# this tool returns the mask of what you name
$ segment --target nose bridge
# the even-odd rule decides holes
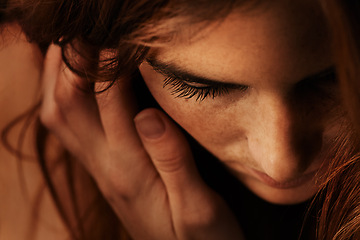
[[[259,122],[262,129],[257,137],[258,149],[262,149],[261,156],[257,156],[265,172],[274,179],[280,181],[286,181],[303,173],[309,166],[321,146],[321,131],[313,121],[310,116],[303,113],[304,107],[295,106],[285,97],[274,95],[268,95],[263,99],[262,110],[263,114],[260,117]]]

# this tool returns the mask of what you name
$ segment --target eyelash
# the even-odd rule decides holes
[[[195,98],[196,101],[202,101],[209,97],[213,99],[216,97],[228,94],[229,93],[229,89],[234,89],[235,87],[231,87],[224,85],[218,84],[220,85],[209,85],[202,87],[197,87],[191,86],[184,81],[175,77],[167,77],[164,81],[163,87],[169,87],[170,90],[172,95],[176,95],[177,98],[183,98],[188,99]],[[244,86],[242,90],[246,90],[248,88]]]

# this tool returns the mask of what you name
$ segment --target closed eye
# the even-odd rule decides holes
[[[198,101],[202,101],[209,97],[213,99],[216,97],[228,94],[230,90],[235,89],[239,89],[242,91],[248,90],[248,86],[237,85],[215,84],[211,85],[200,83],[189,82],[173,77],[167,77],[164,81],[163,88],[168,87],[172,94],[179,98],[183,98],[188,99],[194,98]]]
[[[185,71],[171,65],[162,63],[154,59],[147,59],[147,61],[152,68],[157,72],[165,77],[163,85],[164,88],[168,88],[171,92],[171,94],[179,98],[184,98],[189,99],[194,98],[198,101],[202,101],[209,97],[213,99],[220,96],[228,94],[230,90],[234,90],[237,89],[241,91],[245,91],[250,87],[240,84],[226,83],[218,81],[207,79],[193,75]]]

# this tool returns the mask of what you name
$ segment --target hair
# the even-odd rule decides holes
[[[131,77],[137,75],[137,68],[151,50],[176,38],[178,33],[189,26],[197,26],[200,31],[210,23],[223,20],[235,7],[245,11],[257,4],[262,4],[267,1],[233,0],[222,1],[216,0],[179,0],[175,1],[165,0],[83,0],[76,1],[68,0],[56,1],[28,0],[0,2],[0,20],[4,22],[15,22],[20,25],[30,41],[36,43],[44,53],[51,42],[61,46],[64,61],[70,69],[80,76],[85,77],[90,81],[109,81],[110,85],[123,76]],[[322,0],[323,9],[328,21],[332,36],[336,68],[344,99],[351,121],[346,127],[346,134],[339,136],[328,171],[325,177],[325,182],[319,192],[318,199],[322,199],[317,231],[317,239],[360,239],[360,164],[358,160],[360,120],[358,109],[360,105],[360,25],[360,3],[349,0]],[[72,207],[65,208],[64,198],[57,189],[57,185],[52,178],[46,158],[46,148],[49,134],[38,120],[36,141],[39,162],[46,182],[61,216],[66,224],[72,239],[126,239],[126,230],[119,230],[120,222],[95,187],[89,186],[99,194],[98,200],[99,204],[88,206],[95,219],[108,220],[100,227],[93,221],[87,221],[86,216],[78,214],[78,196],[73,186],[75,174],[69,155],[64,150],[64,155],[59,157],[64,165],[68,182],[67,187],[71,197]],[[111,52],[111,57],[105,59],[100,57],[103,51]]]
[[[360,2],[348,0],[322,0],[324,11],[329,23],[332,39],[332,46],[337,73],[342,93],[343,101],[351,121],[351,126],[348,126],[343,135],[339,137],[333,158],[328,169],[326,179],[322,191],[325,200],[323,204],[318,230],[319,239],[360,239],[360,160],[359,151],[360,121],[360,115],[358,110],[360,106],[360,28],[359,24],[360,20]]]

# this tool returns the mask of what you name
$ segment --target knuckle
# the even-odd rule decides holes
[[[164,172],[173,173],[178,171],[184,166],[184,162],[183,158],[185,158],[180,154],[176,154],[172,153],[170,154],[165,154],[155,157],[154,157],[153,161],[157,169]]]
[[[39,116],[40,120],[47,128],[52,129],[62,124],[63,122],[61,114],[58,110],[56,106],[53,106],[55,107],[44,109],[42,109]]]
[[[216,213],[216,209],[215,209],[211,207],[204,207],[202,206],[201,208],[197,208],[196,210],[193,209],[185,214],[184,213],[183,220],[183,224],[188,228],[199,228],[209,226],[213,224],[217,219],[218,214]]]
[[[56,86],[54,92],[54,98],[60,109],[67,110],[73,108],[75,104],[79,100],[84,97],[88,97],[89,92],[89,88],[87,92],[85,89],[84,83],[80,83],[86,81],[77,76],[68,69],[65,69],[59,74]]]
[[[131,204],[138,194],[136,189],[131,186],[128,181],[127,177],[122,173],[111,168],[111,169],[104,170],[99,174],[99,170],[97,178],[99,186],[104,196],[109,202],[111,204],[118,204],[119,202],[127,204]]]
[[[100,187],[104,196],[111,205],[116,204],[122,203],[124,204],[128,204],[128,205],[132,203],[134,198],[134,190],[132,189],[128,186],[120,181],[114,181],[114,179],[109,180],[109,179],[105,182],[107,182],[104,187]]]
[[[58,83],[55,89],[54,96],[55,103],[56,102],[60,109],[65,110],[71,108],[73,100],[74,99],[76,94],[75,93],[71,88],[68,88],[64,86],[64,83]]]
[[[183,211],[182,210],[182,215],[183,225],[189,228],[196,227],[208,227],[213,225],[220,220],[219,219],[223,214],[226,208],[224,208],[225,204],[219,196],[212,193],[207,193],[204,195],[202,195],[200,199],[198,199],[201,203],[201,207],[197,204],[187,205],[182,207]]]

